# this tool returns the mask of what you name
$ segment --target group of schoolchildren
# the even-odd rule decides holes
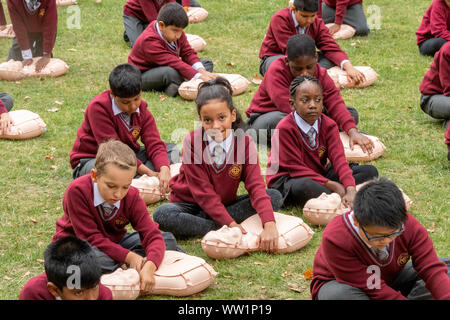
[[[247,110],[248,121],[244,120],[234,105],[230,83],[213,72],[212,60],[199,58],[187,41],[184,31],[189,22],[185,7],[200,4],[194,1],[130,0],[123,5],[124,39],[132,46],[127,63],[116,66],[109,76],[110,89],[91,99],[69,156],[74,180],[69,184],[63,199],[63,215],[56,223],[56,231],[45,253],[45,273],[31,279],[20,292],[20,299],[112,299],[111,292],[99,283],[100,276],[122,267],[135,268],[140,274],[142,294],[154,285],[154,273],[161,263],[165,250],[184,251],[175,240],[202,236],[225,225],[239,228],[245,235],[241,222],[255,214],[259,215],[263,229],[259,241],[263,252],[277,252],[278,232],[273,212],[282,208],[303,207],[307,201],[324,193],[338,193],[351,211],[332,220],[324,230],[321,243],[314,260],[311,294],[314,299],[450,299],[449,259],[437,257],[427,231],[406,209],[401,191],[391,180],[379,177],[375,166],[347,162],[338,131],[345,131],[350,136],[350,148],[357,144],[370,154],[374,143],[358,131],[358,111],[346,105],[326,70],[335,65],[346,71],[350,82],[364,81],[364,75],[353,67],[348,57],[331,36],[345,23],[352,25],[360,36],[370,33],[360,1],[295,0],[290,8],[280,10],[272,18],[260,51],[260,72],[264,77]],[[180,83],[193,78],[202,79],[195,102],[201,127],[187,134],[183,142],[180,173],[171,179],[169,165],[179,161],[180,153],[176,145],[162,141],[154,118],[142,96],[142,91],[155,90],[176,97]],[[54,0],[6,0],[16,35],[9,55],[23,61],[36,56],[49,58],[54,44],[57,18]],[[448,41],[437,54],[420,87],[422,108],[434,117],[450,110],[449,48]],[[144,175],[158,177],[161,194],[170,193],[169,202],[156,207],[152,219],[137,190],[131,186],[132,179]],[[432,4],[442,16],[447,11],[447,31],[436,34],[432,11],[425,14],[432,27],[421,25],[421,37],[450,40],[450,1],[434,0]],[[255,143],[270,145],[268,168],[264,178],[260,168]],[[75,288],[67,286],[67,267],[79,264],[81,272],[81,286]],[[2,117],[12,106],[12,102],[0,95],[1,130],[10,124]],[[374,286],[369,286],[369,267],[378,268],[379,282]],[[420,53],[437,45],[420,42]],[[248,194],[238,195],[239,182],[243,182]],[[261,131],[255,138],[245,132],[250,128]],[[128,233],[125,227],[130,224],[136,232]],[[357,193],[356,185],[369,181]],[[334,24],[328,30],[324,21]],[[447,130],[447,139],[450,149],[450,134]]]

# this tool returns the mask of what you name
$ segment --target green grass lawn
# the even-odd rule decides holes
[[[47,131],[39,138],[22,141],[0,140],[0,299],[17,299],[20,290],[29,278],[43,272],[43,253],[55,230],[55,222],[62,216],[62,200],[66,187],[72,180],[69,156],[77,130],[83,119],[83,111],[91,99],[107,88],[109,72],[117,65],[126,62],[130,49],[123,41],[122,7],[126,0],[106,0],[99,4],[91,0],[79,0],[81,29],[70,29],[67,25],[74,13],[66,7],[59,8],[59,24],[54,56],[63,60],[70,66],[68,73],[60,78],[26,79],[19,83],[0,81],[0,91],[10,93],[15,99],[15,109],[28,109],[39,114],[47,125]],[[339,41],[354,65],[371,65],[380,76],[374,86],[358,90],[341,90],[345,103],[357,108],[360,116],[359,130],[380,138],[388,148],[384,155],[374,162],[380,173],[396,182],[414,202],[410,211],[422,224],[431,229],[430,235],[439,256],[450,256],[450,166],[444,141],[444,129],[441,123],[430,118],[420,110],[418,87],[433,58],[419,55],[415,34],[424,13],[431,1],[415,0],[369,0],[364,2],[365,8],[372,4],[378,5],[381,13],[381,28],[368,36]],[[304,279],[303,272],[312,267],[315,253],[320,243],[323,227],[311,226],[316,233],[309,244],[296,253],[281,255],[257,253],[231,260],[218,261],[208,258],[203,252],[198,239],[179,241],[189,254],[200,256],[210,263],[218,273],[215,282],[207,290],[186,299],[310,299],[309,281]],[[241,74],[250,80],[258,73],[259,62],[258,53],[271,17],[276,11],[287,6],[288,0],[229,0],[200,0],[201,5],[209,11],[209,17],[203,23],[188,26],[186,31],[204,37],[208,47],[198,55],[213,59],[216,72]],[[196,119],[195,104],[178,98],[160,99],[160,93],[146,92],[144,97],[157,121],[162,138],[166,141],[181,143],[184,133],[192,130]],[[252,83],[247,92],[233,99],[242,114],[258,87]],[[0,61],[6,60],[11,40],[0,39]],[[300,208],[281,212],[303,217]],[[148,297],[148,299],[174,299],[170,297]],[[58,112],[48,112],[53,107],[59,108]],[[156,209],[154,205],[149,207],[150,214]]]

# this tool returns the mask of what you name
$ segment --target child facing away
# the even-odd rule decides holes
[[[197,110],[202,127],[191,132],[185,137],[183,145],[183,162],[179,174],[170,180],[170,203],[159,206],[155,211],[153,217],[163,230],[170,231],[177,237],[201,237],[210,231],[218,229],[225,225],[232,227],[239,227],[243,233],[247,233],[239,223],[257,213],[261,219],[264,229],[260,238],[262,250],[269,252],[276,252],[278,235],[273,212],[281,207],[281,194],[275,189],[266,190],[258,160],[256,149],[251,137],[244,134],[245,125],[232,101],[232,89],[227,79],[220,78],[200,84],[196,100]],[[238,186],[243,181],[248,194],[237,196]]]
[[[293,80],[290,87],[290,106],[294,110],[278,123],[272,139],[272,148],[270,152],[266,178],[268,187],[276,189],[282,193],[284,201],[284,206],[297,206],[302,207],[309,199],[318,197],[323,193],[338,193],[342,198],[343,205],[352,208],[356,191],[355,184],[359,184],[378,176],[378,170],[371,165],[348,164],[337,126],[334,121],[322,113],[323,105],[323,90],[318,80],[310,76],[300,76]],[[330,164],[326,164],[329,158]]]
[[[150,23],[135,43],[128,57],[128,62],[138,67],[142,74],[142,83],[144,92],[152,90],[165,92],[166,95],[174,97],[178,94],[178,89],[181,83],[192,78],[199,78],[205,81],[215,78],[217,75],[211,73],[213,69],[213,64],[211,60],[202,58],[201,60],[187,40],[185,33],[183,31],[189,23],[187,14],[184,8],[177,3],[170,2],[164,5],[161,9],[156,20]]]
[[[102,272],[92,247],[85,241],[76,237],[68,236],[60,239],[48,245],[44,253],[44,262],[45,272],[30,279],[21,290],[19,297],[20,300],[113,300],[111,290],[100,283]]]
[[[449,127],[450,117],[450,42],[446,42],[435,55],[429,69],[424,76],[420,85],[419,88],[421,94],[420,101],[420,107],[425,113],[436,119],[443,120],[444,128]]]
[[[8,112],[12,109],[14,103],[13,99],[9,94],[0,92],[0,135],[4,134],[9,131],[10,126],[12,125],[12,121],[10,117]]]
[[[128,42],[132,48],[141,33],[145,30],[149,23],[157,19],[158,13],[163,5],[170,2],[175,2],[176,0],[128,0],[124,5],[123,9],[124,37],[125,42]],[[195,0],[177,0],[183,7],[200,7],[200,4]]]
[[[137,175],[157,176],[160,183],[161,194],[166,194],[168,190],[168,183],[170,179],[170,163],[179,162],[179,151],[174,143],[165,143],[161,140],[154,117],[148,109],[147,103],[142,98],[142,87],[140,71],[134,66],[129,64],[121,64],[114,68],[109,77],[110,90],[106,90],[92,100],[85,111],[85,118],[77,132],[77,136],[70,154],[70,162],[73,172],[74,179],[91,172],[94,167],[96,154],[100,143],[109,138],[115,138],[128,145],[133,151],[138,162]],[[141,146],[138,141],[139,137],[144,146]]]
[[[26,0],[7,0],[7,4],[10,17],[16,37],[12,40],[12,46],[9,52],[8,60],[12,59],[18,61],[22,61],[24,66],[32,64],[32,57],[41,57],[36,64],[36,72],[38,72],[46,66],[50,61],[55,42],[57,29],[58,19],[56,3],[54,0]]]
[[[322,10],[322,18],[325,24],[332,23],[329,31],[332,35],[340,30],[343,23],[351,26],[355,29],[355,35],[360,36],[367,36],[370,32],[366,17],[363,9],[362,0],[321,0]]]
[[[401,191],[393,182],[385,178],[370,182],[359,190],[355,197],[353,210],[335,218],[327,225],[323,233],[320,246],[314,258],[313,277],[310,287],[313,300],[405,300],[450,299],[450,258],[438,258],[427,230],[416,218],[406,211],[405,203]]]
[[[260,144],[270,145],[272,133],[279,121],[291,112],[289,101],[289,87],[293,79],[298,76],[305,75],[313,76],[319,80],[323,89],[324,100],[323,101],[325,114],[334,120],[342,131],[347,132],[350,138],[350,147],[357,143],[364,151],[371,152],[374,144],[365,136],[359,133],[357,128],[358,114],[355,108],[346,106],[337,88],[325,69],[320,67],[317,62],[318,58],[314,41],[308,34],[298,34],[289,38],[286,47],[286,56],[281,57],[274,61],[265,76],[257,91],[253,97],[249,107],[245,112],[249,118],[247,122],[257,133],[256,141]]]
[[[437,51],[441,48],[443,44],[450,40],[450,0],[433,0],[430,6],[426,11],[419,27],[416,32],[417,40],[419,51],[422,55],[432,56],[433,57]]]
[[[172,234],[168,233],[161,234],[156,223],[151,220],[145,203],[140,196],[138,190],[130,185],[137,169],[137,162],[135,154],[130,147],[118,140],[111,139],[99,145],[94,168],[89,175],[85,175],[72,181],[66,190],[63,201],[63,215],[56,223],[56,232],[51,241],[55,241],[66,236],[76,236],[88,242],[93,248],[101,267],[103,273],[112,272],[124,264],[139,271],[141,282],[141,290],[146,291],[154,284],[154,273],[163,259],[165,250],[184,251],[178,247]],[[126,227],[129,223],[136,230],[133,234],[128,233]]]
[[[260,74],[265,75],[271,63],[278,58],[284,56],[286,53],[287,42],[290,37],[297,34],[307,34],[312,37],[319,51],[319,58],[318,62],[321,67],[328,69],[336,65],[346,71],[349,82],[358,83],[365,81],[365,77],[361,72],[354,68],[347,55],[339,46],[333,38],[322,20],[317,15],[319,6],[317,0],[295,0],[292,8],[286,8],[279,11],[272,17],[265,37],[261,46],[259,56],[261,60],[260,65]]]

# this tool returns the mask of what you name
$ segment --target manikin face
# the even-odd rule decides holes
[[[98,177],[96,169],[92,169],[91,173],[91,177],[93,182],[97,183],[99,193],[105,201],[109,204],[113,204],[125,197],[130,187],[133,178],[136,172],[136,169],[123,169],[113,164],[108,164],[105,168],[105,172]]]
[[[221,142],[225,140],[231,133],[232,125],[236,120],[236,109],[231,111],[226,101],[221,101],[217,99],[210,100],[200,108],[199,120],[202,122],[202,126],[208,135],[217,142]]]
[[[306,80],[299,85],[296,90],[296,94],[294,99],[290,99],[290,105],[302,119],[310,125],[313,125],[316,120],[318,120],[321,115],[323,107],[323,95],[321,90],[319,86],[315,83],[311,81]]]

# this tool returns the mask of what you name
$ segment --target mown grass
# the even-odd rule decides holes
[[[130,50],[123,41],[122,9],[124,0],[108,0],[98,4],[89,0],[79,0],[81,19],[81,29],[69,29],[66,21],[74,14],[66,8],[59,8],[58,34],[54,55],[70,64],[70,71],[61,78],[31,79],[21,80],[20,83],[0,81],[0,91],[9,93],[15,98],[15,109],[29,109],[39,114],[47,124],[47,132],[37,139],[22,141],[0,141],[0,288],[0,299],[17,299],[20,289],[30,277],[43,272],[42,260],[44,251],[55,230],[55,221],[62,215],[62,200],[65,189],[71,180],[69,154],[85,109],[91,99],[107,88],[108,73],[118,64],[126,62]],[[373,86],[360,90],[341,90],[346,103],[358,109],[360,116],[359,130],[380,138],[388,149],[382,157],[374,162],[382,176],[390,177],[415,201],[410,211],[428,228],[439,256],[450,256],[450,201],[450,166],[446,158],[443,124],[430,118],[420,110],[418,85],[433,59],[419,55],[415,40],[415,32],[430,1],[410,0],[369,0],[364,2],[365,8],[373,4],[381,7],[381,29],[372,31],[369,36],[340,41],[340,45],[349,55],[354,65],[370,65],[378,72],[379,78]],[[186,299],[310,299],[309,281],[304,279],[303,272],[312,267],[314,255],[319,245],[323,227],[312,227],[315,233],[311,242],[296,253],[284,255],[270,255],[258,253],[232,260],[216,261],[204,255],[198,240],[194,239],[179,242],[189,254],[200,256],[210,263],[218,273],[215,283],[205,291]],[[258,52],[271,16],[278,10],[286,6],[288,0],[242,1],[201,0],[201,5],[209,11],[208,19],[202,23],[188,26],[186,32],[202,36],[209,43],[200,56],[212,58],[217,72],[241,74],[250,80],[258,73]],[[180,143],[184,132],[192,130],[196,116],[194,103],[177,98],[160,99],[160,93],[146,92],[144,97],[157,121],[163,140]],[[243,114],[258,86],[252,83],[247,92],[234,98],[235,104]],[[10,44],[10,40],[0,39],[0,60],[6,60]],[[302,217],[300,208],[281,211]],[[174,299],[170,297],[148,297],[148,299]],[[148,210],[151,214],[157,205],[151,205]],[[46,111],[58,106],[59,112]]]

